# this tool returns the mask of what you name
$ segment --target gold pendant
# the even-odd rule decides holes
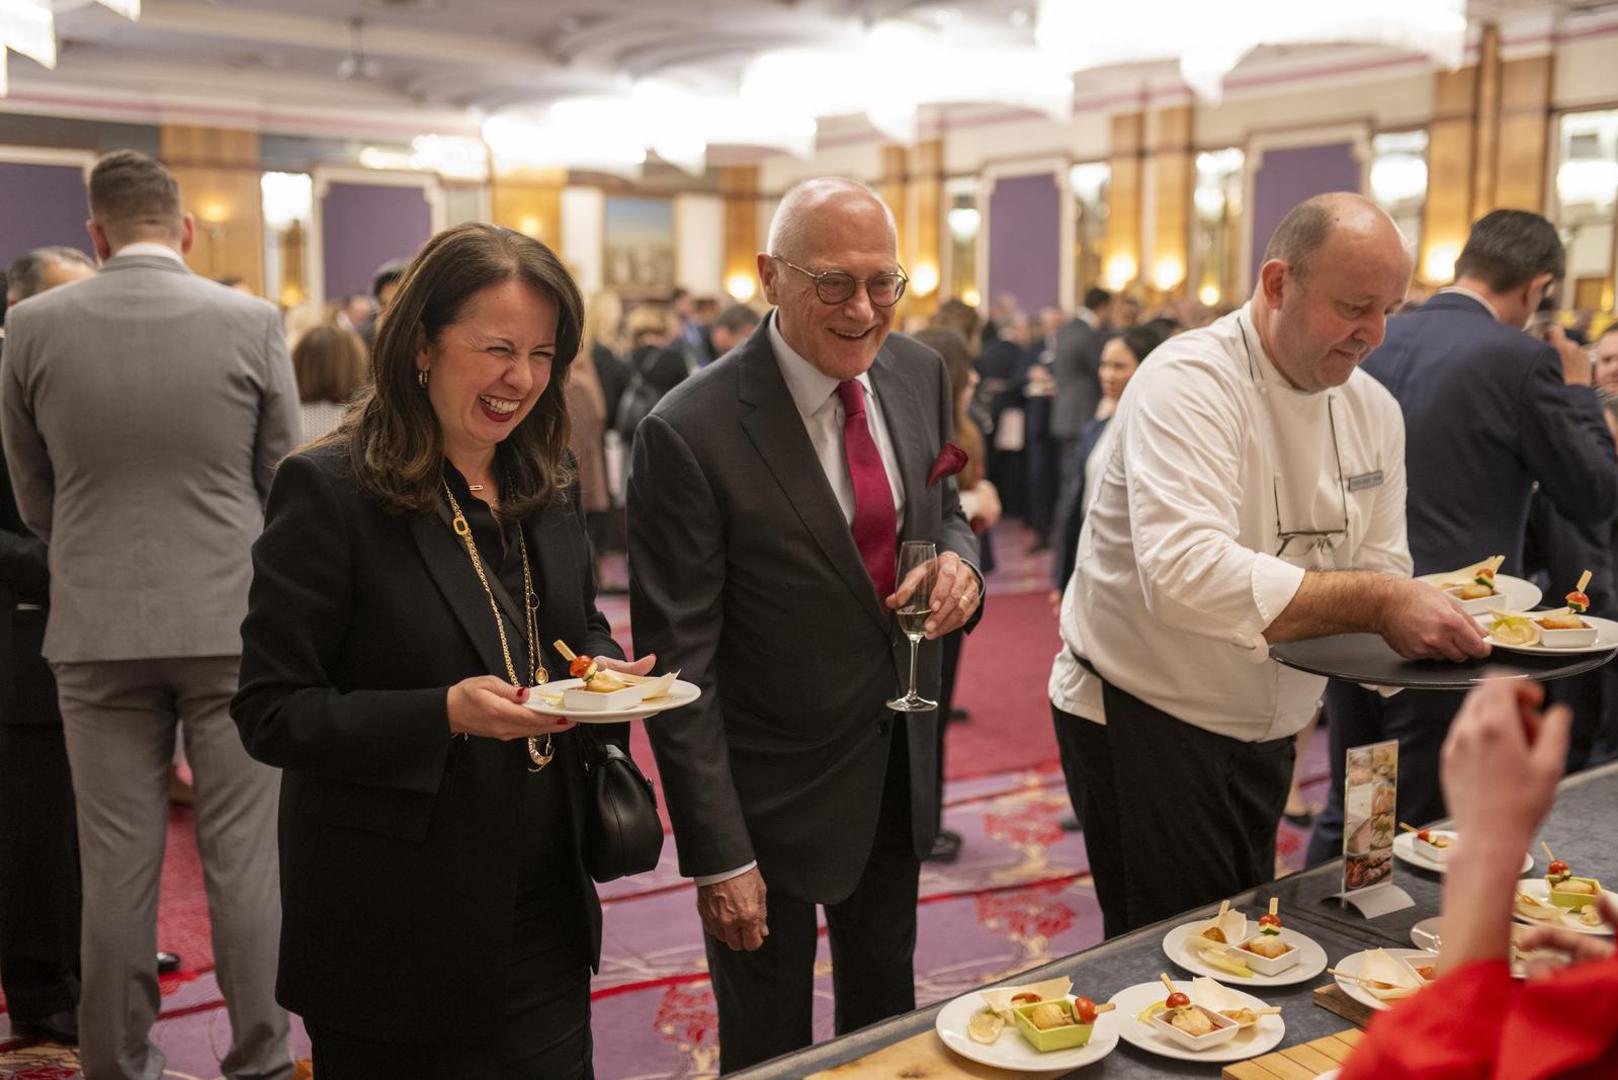
[[[534,765],[528,770],[532,773],[536,773],[544,769],[554,758],[554,751],[551,736],[547,735],[545,739],[545,747],[543,752],[539,749],[538,738],[531,736],[527,738],[527,747],[529,756]]]

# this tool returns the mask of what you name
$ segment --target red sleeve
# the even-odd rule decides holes
[[[1489,1080],[1499,1051],[1500,1021],[1514,993],[1507,963],[1502,960],[1476,963],[1451,972],[1426,989],[1374,1017],[1359,1046],[1342,1069],[1341,1080],[1399,1080],[1419,1077],[1423,1080]]]
[[[1541,1080],[1553,1077],[1618,1077],[1618,956],[1608,960],[1578,965],[1556,975],[1527,982],[1512,981],[1505,961],[1483,961],[1451,972],[1427,989],[1374,1018],[1362,1042],[1343,1068],[1341,1080],[1396,1080],[1419,1077],[1423,1080]]]

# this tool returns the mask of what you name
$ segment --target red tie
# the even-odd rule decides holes
[[[856,379],[839,383],[838,392],[845,410],[844,435],[844,453],[854,491],[855,511],[852,532],[863,562],[880,598],[886,598],[895,587],[897,547],[897,519],[889,480],[868,424],[863,387]]]

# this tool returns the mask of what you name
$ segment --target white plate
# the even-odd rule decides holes
[[[1351,998],[1375,1010],[1386,1010],[1398,1001],[1384,1001],[1365,989],[1359,982],[1335,976],[1336,984]],[[1383,951],[1396,960],[1405,960],[1424,965],[1436,963],[1436,954],[1420,949],[1404,949],[1388,948]],[[1336,970],[1349,975],[1357,975],[1364,958],[1371,949],[1351,954],[1336,963]]]
[[[1154,1028],[1137,1020],[1136,1015],[1153,1003],[1163,1000],[1167,992],[1159,980],[1132,986],[1115,994],[1111,1000],[1117,1007],[1115,1011],[1121,1037],[1138,1048],[1167,1057],[1195,1062],[1222,1063],[1244,1060],[1267,1052],[1279,1044],[1285,1035],[1285,1023],[1279,1014],[1262,1016],[1256,1025],[1242,1030],[1232,1039],[1201,1051],[1192,1051],[1158,1034]],[[1266,1003],[1225,983],[1247,1008],[1266,1008]]]
[[[1395,857],[1416,867],[1441,874],[1445,873],[1446,864],[1432,860],[1415,846],[1415,833],[1401,832],[1394,838],[1393,851]],[[1521,873],[1527,874],[1533,870],[1534,862],[1531,854],[1525,853]],[[1431,833],[1437,836],[1448,837],[1453,841],[1458,834],[1449,830],[1433,829]]]
[[[697,700],[702,692],[695,684],[677,679],[670,691],[664,698],[647,702],[630,709],[605,711],[599,710],[569,710],[560,703],[563,691],[583,684],[581,679],[572,678],[551,682],[531,688],[525,707],[544,715],[565,717],[578,723],[612,723],[654,715],[661,712],[686,706]]]
[[[1505,574],[1497,574],[1495,578],[1496,595],[1472,601],[1457,601],[1468,614],[1486,615],[1490,608],[1512,611],[1527,610],[1539,603],[1542,598],[1542,591],[1530,581]],[[1417,579],[1435,586],[1448,577],[1448,573],[1424,575]]]
[[[1209,918],[1203,918],[1171,928],[1163,940],[1163,950],[1170,960],[1188,971],[1211,978],[1238,989],[1253,986],[1287,986],[1309,981],[1325,970],[1328,960],[1323,948],[1306,936],[1290,928],[1282,928],[1283,940],[1299,949],[1298,962],[1277,975],[1265,976],[1255,972],[1251,978],[1243,978],[1208,964],[1185,943],[1196,926],[1209,922]]]
[[[1422,920],[1413,925],[1410,932],[1412,943],[1418,948],[1436,955],[1439,951],[1441,943],[1441,916],[1433,916]]]
[[[1527,654],[1552,656],[1597,653],[1618,649],[1618,622],[1589,615],[1583,615],[1584,621],[1598,630],[1596,641],[1591,645],[1553,647],[1540,644],[1529,646],[1504,644],[1488,638],[1494,647]],[[1486,633],[1492,617],[1485,615],[1478,618],[1479,625]],[[1537,613],[1517,608],[1503,608],[1499,610],[1532,615]]]
[[[1514,905],[1513,914],[1517,921],[1526,925],[1559,927],[1590,935],[1601,936],[1613,936],[1614,929],[1604,923],[1594,927],[1587,926],[1580,922],[1578,914],[1570,911],[1560,921],[1534,920],[1517,913]],[[1542,902],[1549,902],[1549,884],[1543,877],[1522,879],[1517,884],[1517,890]],[[1618,903],[1618,893],[1602,888],[1609,901]]]
[[[939,1037],[950,1050],[974,1062],[1008,1070],[1028,1072],[1057,1072],[1076,1069],[1104,1058],[1114,1049],[1118,1041],[1121,1017],[1116,1010],[1098,1016],[1088,1043],[1083,1047],[1047,1053],[1039,1052],[1008,1023],[994,1044],[979,1043],[969,1038],[968,1027],[971,1017],[985,1007],[979,990],[952,999],[939,1013],[934,1025]]]

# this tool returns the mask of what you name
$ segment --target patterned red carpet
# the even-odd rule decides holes
[[[964,653],[957,704],[970,710],[969,722],[952,725],[948,734],[946,824],[964,835],[962,855],[956,864],[924,866],[916,978],[918,1003],[930,1003],[1098,941],[1101,933],[1081,836],[1062,832],[1057,821],[1067,810],[1044,686],[1057,643],[1054,617],[1046,598],[1044,559],[1024,556],[1028,534],[1005,531],[999,535],[1003,567],[991,579],[991,603]],[[597,1075],[605,1080],[714,1076],[718,1067],[715,1018],[692,889],[675,871],[672,842],[657,872],[605,887],[606,923],[602,971],[594,983]],[[213,1078],[228,1041],[228,1022],[211,973],[212,955],[190,812],[177,809],[172,817],[164,875],[159,941],[185,958],[182,975],[165,983],[164,1014],[153,1035],[168,1054],[171,1077]],[[0,1016],[0,1079],[52,1080],[72,1076],[76,1059],[69,1050],[8,1040],[6,1021]],[[831,1036],[830,964],[824,949],[817,961],[817,1039]],[[627,605],[618,597],[603,602],[622,640],[627,642]],[[1303,836],[1285,825],[1280,836],[1283,855],[1296,862]],[[649,767],[653,759],[638,732],[635,758]],[[1319,773],[1321,739],[1310,754]],[[308,1052],[299,1026],[296,1049]]]

